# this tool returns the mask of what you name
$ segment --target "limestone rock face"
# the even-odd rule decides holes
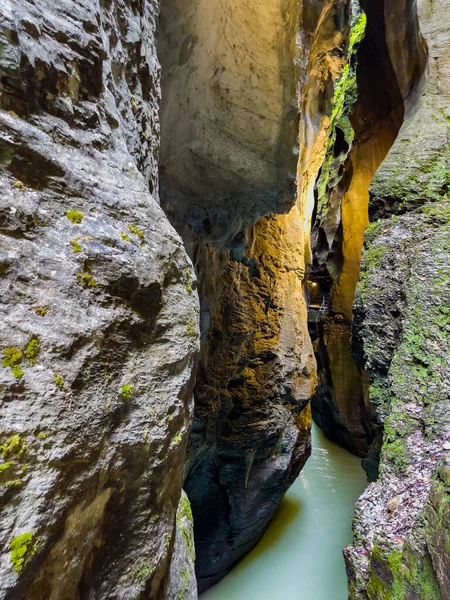
[[[203,235],[230,242],[232,234],[242,234],[266,213],[287,211],[282,199],[277,200],[277,195],[295,176],[298,114],[296,106],[297,71],[293,62],[297,53],[296,38],[300,7],[300,0],[277,0],[258,4],[236,0],[169,0],[162,5],[159,51],[163,65],[163,92],[161,167],[163,184],[185,195],[185,215],[180,215],[180,221],[186,219]],[[169,205],[175,200],[165,195]]]
[[[196,597],[191,562],[181,554],[176,514],[180,497],[187,440],[191,422],[193,375],[198,349],[198,303],[192,266],[180,240],[157,203],[159,70],[155,47],[155,30],[158,7],[155,2],[55,0],[51,2],[1,1],[0,49],[1,94],[0,99],[0,296],[1,300],[0,441],[0,597],[13,599],[112,598],[165,598],[190,588],[189,598]],[[177,581],[169,574],[171,559],[186,562],[186,576]]]
[[[318,322],[314,321],[310,329],[315,343],[320,385],[312,404],[314,417],[328,436],[357,455],[365,456],[373,440],[377,437],[379,425],[368,395],[368,377],[360,364],[356,364],[348,349],[349,345],[353,299],[357,282],[365,229],[368,223],[369,185],[374,175],[395,140],[403,119],[405,109],[417,93],[425,66],[425,57],[417,27],[410,27],[403,34],[405,48],[415,48],[410,57],[397,53],[397,60],[405,60],[410,79],[399,83],[385,39],[394,34],[385,30],[385,18],[400,23],[406,14],[410,23],[418,23],[410,5],[390,7],[388,17],[383,2],[361,2],[360,8],[364,13],[353,18],[347,61],[334,93],[334,109],[327,133],[326,149],[322,159],[322,167],[314,185],[315,207],[311,236],[312,264],[310,278],[321,285],[326,299],[326,313]],[[365,21],[365,31],[360,30]]]
[[[309,454],[310,409],[308,402],[315,386],[315,364],[306,324],[306,307],[301,286],[305,271],[305,236],[300,207],[296,205],[295,182],[297,162],[298,119],[297,96],[298,68],[303,59],[296,45],[300,14],[311,14],[311,2],[304,11],[299,0],[281,0],[252,3],[237,1],[169,0],[162,5],[159,51],[163,66],[162,95],[161,204],[180,233],[194,263],[199,282],[203,348],[195,399],[195,420],[188,453],[186,489],[192,503],[197,551],[197,573],[201,589],[223,577],[233,564],[257,543],[287,488],[295,479]]]
[[[383,438],[379,479],[366,490],[356,507],[354,545],[345,552],[350,584],[350,598],[376,600],[389,597],[448,599],[450,566],[448,518],[450,491],[448,476],[450,444],[450,405],[449,319],[450,283],[448,275],[450,227],[449,222],[449,126],[450,30],[449,15],[442,5],[425,0],[418,3],[420,29],[425,38],[429,56],[427,80],[415,108],[411,94],[406,96],[406,120],[391,151],[374,179],[370,210],[375,220],[366,233],[361,280],[358,286],[354,311],[353,346],[371,377],[370,397],[383,424]],[[397,50],[412,47],[403,41],[412,31],[409,23],[386,19],[388,49],[400,90],[411,89],[411,83],[417,75],[417,52],[411,51],[409,58]],[[411,4],[403,14],[414,16],[415,4]]]
[[[306,311],[300,274],[302,258],[295,242],[302,224],[297,210],[293,209],[289,215],[267,217],[249,231],[249,244],[244,263],[232,261],[222,276],[223,292],[216,307],[210,332],[207,338],[197,383],[195,419],[189,452],[189,468],[186,486],[193,508],[199,512],[195,523],[197,551],[201,561],[197,567],[201,586],[206,586],[223,576],[235,562],[253,547],[263,534],[286,490],[294,481],[310,454],[310,428],[311,422],[309,401],[314,389],[315,362],[309,341],[305,336]]]
[[[170,567],[169,582],[166,593],[164,597],[168,600],[195,600],[198,598],[196,577],[195,574],[195,554],[193,524],[193,520],[192,513],[189,501],[183,490],[178,508],[176,518],[176,531],[173,552]]]

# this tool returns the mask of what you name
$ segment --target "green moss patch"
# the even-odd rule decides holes
[[[369,584],[367,590],[369,600],[403,600],[408,597],[416,597],[422,600],[442,600],[429,556],[406,552],[402,549],[382,549],[378,546],[374,546],[371,557],[371,563],[372,567],[369,574]]]
[[[84,272],[82,273],[77,273],[76,276],[78,283],[83,287],[87,289],[96,287],[97,283],[93,276],[89,273],[88,272]]]
[[[79,242],[79,238],[74,238],[76,239],[70,240],[70,244],[74,253],[81,253],[83,250]]]
[[[178,529],[182,536],[189,556],[194,563],[195,559],[195,548],[193,534],[191,527],[186,521],[186,518],[191,524],[193,520],[192,512],[189,500],[185,494],[183,493],[181,497],[176,520]]]
[[[132,241],[129,235],[122,231],[120,234],[121,239],[129,243],[132,243]]]
[[[450,197],[450,145],[448,145],[445,150],[430,167],[429,172],[430,176],[427,188],[427,194],[429,198],[438,199],[445,197]]]
[[[197,333],[196,327],[194,322],[190,321],[189,321],[187,325],[187,332],[190,337],[195,337]]]
[[[3,443],[0,447],[0,454],[5,458],[9,456],[14,455],[18,457],[22,457],[27,451],[28,453],[28,448],[25,443],[22,437],[18,434],[14,434],[14,435]]]
[[[22,367],[23,361],[24,359],[28,360],[31,365],[34,364],[38,356],[40,349],[40,343],[38,337],[32,337],[26,346],[25,351],[15,346],[8,347],[3,350],[3,358],[1,363],[4,368],[11,368],[13,375],[19,380],[24,374]]]
[[[10,557],[13,567],[16,572],[20,573],[26,564],[35,554],[37,541],[34,534],[31,532],[27,532],[15,537],[10,543],[10,549],[11,553]]]
[[[33,365],[36,360],[40,350],[40,343],[38,339],[36,338],[32,338],[28,343],[25,350],[25,356]]]
[[[138,236],[141,241],[144,241],[145,235],[144,231],[137,226],[138,225],[131,224],[127,226],[129,227],[128,228],[131,233],[137,236]]]
[[[128,384],[125,385],[121,387],[121,396],[124,398],[129,398],[133,395],[133,391],[134,391],[132,386]]]
[[[22,350],[16,347],[8,347],[3,350],[2,366],[11,368],[13,375],[18,379],[24,375],[24,371],[20,368],[23,358],[23,354]]]
[[[191,506],[188,498],[186,494],[182,494],[180,501],[179,512],[179,518],[186,518],[190,521],[193,522],[193,516]]]
[[[16,480],[9,480],[3,483],[3,487],[8,488],[17,488],[23,486],[23,481],[19,479],[14,479]]]
[[[55,385],[60,389],[64,389],[65,387],[65,385],[64,378],[60,375],[56,373],[55,372],[53,380]]]
[[[72,223],[76,224],[80,224],[82,222],[84,215],[80,212],[75,210],[71,210],[67,212],[66,211],[65,215]]]

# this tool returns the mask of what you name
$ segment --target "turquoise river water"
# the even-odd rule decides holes
[[[296,482],[290,488],[272,522],[260,543],[232,572],[217,585],[202,595],[200,600],[344,600],[348,598],[345,568],[341,549],[349,544],[352,538],[351,526],[354,506],[358,497],[366,486],[365,474],[361,467],[360,460],[326,439],[319,427],[312,425],[313,453]]]

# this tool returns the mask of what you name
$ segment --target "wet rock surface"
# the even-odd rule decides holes
[[[295,252],[295,239],[302,223],[292,215],[271,217],[252,228],[246,264],[230,263],[222,279],[225,290],[217,305],[198,375],[195,416],[189,449],[186,488],[193,507],[200,515],[195,523],[197,551],[201,561],[197,565],[201,587],[209,585],[224,575],[230,567],[259,541],[285,492],[298,475],[310,453],[310,414],[309,399],[314,389],[315,362],[309,341],[304,336],[306,316],[301,279],[298,272],[301,267],[301,256]]]
[[[403,120],[405,108],[417,92],[425,65],[425,54],[414,26],[402,33],[404,47],[417,49],[409,58],[398,52],[397,60],[405,59],[410,78],[407,82],[398,82],[386,39],[392,35],[384,21],[401,22],[407,13],[410,24],[418,21],[410,6],[391,6],[387,18],[385,2],[362,2],[355,8],[346,60],[347,66],[335,89],[331,127],[328,131],[327,149],[314,188],[315,207],[311,235],[311,246],[313,257],[309,279],[321,288],[325,312],[318,314],[317,308],[310,311],[310,329],[318,362],[319,386],[312,403],[313,417],[329,437],[361,458],[372,452],[372,442],[379,439],[379,425],[368,392],[369,380],[362,361],[356,362],[349,349],[354,294],[358,280],[365,228],[368,224],[369,184],[395,140]],[[373,460],[370,456],[365,464],[373,479]]]
[[[379,221],[368,232],[363,265],[364,269],[355,306],[355,322],[361,326],[356,331],[363,344],[366,358],[365,365],[374,378],[369,393],[377,407],[378,417],[383,425],[383,440],[379,480],[368,488],[356,506],[355,547],[347,551],[347,559],[350,565],[355,558],[368,580],[368,598],[378,598],[388,590],[400,573],[381,576],[375,564],[384,556],[389,563],[389,554],[395,551],[397,558],[405,557],[410,544],[420,550],[417,569],[427,572],[420,577],[410,566],[408,588],[418,593],[434,579],[432,563],[427,562],[426,542],[422,526],[424,505],[429,502],[435,473],[441,459],[446,459],[450,445],[449,394],[450,389],[447,309],[450,291],[446,265],[449,257],[449,239],[448,210],[445,205],[428,204],[419,211],[388,221]],[[431,597],[446,598],[444,580],[437,579],[435,588],[440,594]],[[354,598],[364,597],[356,587]]]
[[[157,203],[157,174],[159,74],[154,38],[158,6],[152,2],[41,2],[1,2],[0,65],[1,76],[0,117],[0,295],[1,299],[0,438],[0,598],[162,598],[189,588],[189,599],[196,595],[191,562],[180,552],[176,513],[180,497],[186,444],[191,422],[193,375],[198,347],[198,303],[192,266],[180,240]],[[186,564],[186,578],[169,576],[171,557]]]

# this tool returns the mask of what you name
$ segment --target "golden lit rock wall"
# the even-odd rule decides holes
[[[389,18],[402,18],[402,6],[385,8],[382,3],[365,2],[360,3],[367,16],[367,27],[357,55],[357,101],[350,119],[354,134],[339,182],[329,190],[329,209],[325,217],[314,222],[313,237],[316,241],[315,255],[328,271],[332,287],[329,311],[321,325],[320,342],[318,350],[321,390],[313,404],[314,415],[329,436],[361,456],[365,455],[378,427],[368,397],[368,378],[355,363],[349,351],[350,329],[355,290],[359,277],[360,263],[365,231],[368,224],[369,186],[376,172],[395,140],[401,125],[409,94],[415,94],[418,83],[412,76],[423,71],[423,57],[417,52],[408,79],[405,75],[399,86],[384,34],[385,11],[389,13]],[[322,234],[318,236],[317,229],[322,229]],[[400,56],[407,60],[404,53]]]
[[[310,48],[322,2],[231,0],[167,0],[162,6],[160,53],[162,65],[162,93],[161,204],[182,236],[196,268],[201,302],[203,350],[195,396],[196,408],[187,467],[186,489],[193,506],[197,553],[197,572],[201,590],[221,578],[231,566],[257,543],[283,495],[310,454],[310,401],[316,382],[315,360],[307,328],[307,312],[303,293],[305,228],[296,202],[295,181],[298,156],[298,85],[300,68],[307,67]],[[307,23],[301,48],[296,45],[300,19]]]

